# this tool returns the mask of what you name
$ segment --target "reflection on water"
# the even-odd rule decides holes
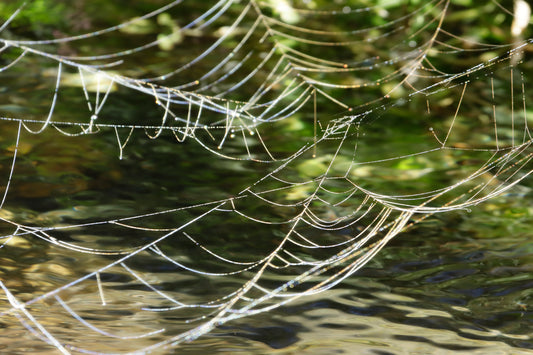
[[[317,296],[306,298],[277,310],[226,324],[195,341],[180,346],[179,353],[191,354],[210,353],[345,354],[432,354],[436,353],[493,354],[525,354],[533,351],[531,332],[533,328],[532,294],[533,284],[533,257],[529,235],[507,239],[477,239],[461,230],[461,225],[456,229],[447,229],[450,237],[443,243],[438,231],[423,226],[403,235],[365,268],[338,287]],[[162,328],[168,329],[167,336],[179,331],[175,329],[176,319],[167,313],[149,312],[131,312],[148,304],[156,295],[145,287],[131,284],[131,274],[111,272],[101,275],[106,287],[106,301],[113,304],[112,310],[104,310],[97,292],[80,287],[67,290],[59,296],[88,323],[110,334],[135,336],[153,334],[144,338],[150,344]],[[2,256],[2,278],[11,290],[17,290],[21,300],[31,299],[35,289],[52,289],[64,284],[73,274],[104,262],[95,258],[69,257],[67,252],[48,249],[45,242],[30,244],[22,240],[13,245],[11,254]],[[34,307],[34,313],[48,329],[79,340],[75,345],[100,351],[132,351],[144,343],[142,338],[127,342],[88,332],[87,325],[72,321],[71,315],[56,305],[44,303]],[[14,317],[3,317],[0,343],[5,352],[17,349],[34,353],[50,353],[50,348],[34,338]],[[189,284],[187,291],[187,280],[177,281],[175,273],[158,275],[166,285],[174,282],[184,295],[199,287],[207,293],[216,288],[224,287],[224,283]],[[128,290],[130,298],[124,299],[124,290]]]
[[[528,188],[520,186],[521,200],[507,194],[472,211],[432,217],[397,237],[368,265],[336,288],[313,297],[305,297],[280,309],[225,324],[191,343],[180,344],[178,352],[188,354],[223,353],[286,354],[427,354],[432,353],[517,354],[533,352],[532,327],[533,253]],[[8,201],[0,216],[29,225],[71,225],[153,211],[211,199],[222,198],[255,180],[264,173],[252,172],[244,162],[214,163],[193,145],[184,145],[173,151],[174,143],[160,141],[146,149],[158,150],[120,161],[116,157],[114,142],[99,146],[91,158],[78,160],[96,141],[88,139],[80,150],[60,153],[48,137],[39,135],[20,157]],[[123,268],[115,267],[99,274],[105,288],[104,297],[100,295],[95,277],[61,291],[58,298],[39,300],[31,305],[32,314],[50,331],[76,348],[105,352],[134,351],[189,329],[182,319],[209,313],[142,310],[153,305],[172,307],[173,303],[140,282]],[[57,247],[34,236],[11,238],[0,254],[0,278],[22,303],[53,290],[108,264],[117,257],[84,254]],[[194,296],[215,299],[231,293],[238,281],[226,276],[220,279],[191,277],[174,265],[163,262],[146,253],[126,264],[174,299],[194,302]],[[206,230],[216,230],[220,241],[209,240],[210,248],[244,261],[273,245],[271,231],[213,214],[212,225],[201,225]],[[111,224],[57,231],[54,236],[79,246],[113,249],[134,248],[155,238],[145,231],[123,230]],[[54,352],[24,319],[1,314],[0,352],[49,354]],[[197,261],[188,241],[176,238],[167,252],[177,249],[176,260],[185,263]],[[175,225],[189,217],[184,213],[142,222],[144,226],[156,228]],[[13,234],[13,225],[0,225],[3,235]],[[176,169],[162,169],[177,158]],[[2,302],[0,312],[10,310],[9,302]],[[134,146],[139,153],[144,143],[141,139]],[[206,264],[209,270],[220,271],[217,265]],[[4,171],[9,165],[9,156],[2,161]],[[381,187],[390,188],[390,180],[384,179]],[[275,215],[278,211],[274,208],[265,212]],[[215,176],[218,186],[209,185]],[[68,187],[58,191],[55,185]],[[112,161],[102,163],[103,156]],[[61,165],[53,163],[60,157]],[[104,302],[112,307],[101,307]]]
[[[460,234],[446,245],[439,245],[435,236],[428,238],[417,236],[410,243],[420,242],[416,251],[405,251],[400,242],[392,245],[368,267],[336,289],[311,300],[304,300],[301,304],[288,306],[277,312],[267,327],[261,324],[261,319],[228,329],[227,335],[236,334],[251,340],[258,353],[266,352],[265,346],[280,350],[276,353],[298,353],[321,354],[343,353],[350,354],[432,354],[436,353],[501,354],[524,354],[533,352],[533,316],[532,307],[533,267],[532,260],[530,236],[515,239],[512,248],[505,242],[482,243]],[[401,254],[417,254],[417,260],[401,260]],[[403,238],[413,238],[412,234]],[[494,249],[487,250],[487,245]]]

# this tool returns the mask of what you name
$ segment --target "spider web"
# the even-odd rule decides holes
[[[463,8],[449,1],[391,2],[366,7],[364,1],[313,7],[311,2],[221,0],[202,3],[178,0],[144,15],[101,30],[45,40],[22,40],[9,31],[11,23],[26,10],[22,6],[1,27],[2,77],[33,106],[29,112],[1,115],[4,185],[1,195],[1,252],[18,254],[21,247],[42,247],[42,270],[56,258],[68,270],[73,260],[83,260],[81,272],[59,272],[49,265],[54,282],[19,284],[2,275],[2,320],[14,317],[36,337],[65,353],[150,352],[193,340],[230,321],[260,313],[330,289],[357,271],[396,235],[433,214],[469,209],[510,189],[531,173],[531,135],[528,125],[528,52],[531,41],[520,38],[524,26],[512,10],[496,2],[480,5],[478,11],[500,15],[507,41],[484,41],[458,25]],[[108,197],[124,208],[105,207],[109,200],[99,194],[100,203],[56,211],[45,210],[36,219],[26,216],[16,199],[25,183],[39,172],[27,158],[27,145],[41,136],[43,141],[74,142],[86,163],[121,164],[132,174],[115,178],[115,189],[142,188],[147,200],[133,206],[123,198]],[[177,21],[170,34],[140,43],[133,31],[136,25],[159,21],[169,15]],[[240,172],[229,177],[237,191],[213,192],[208,188],[224,178],[216,174],[209,180],[196,175],[196,169],[219,171],[220,164],[230,164]],[[175,48],[159,62],[146,61],[146,54],[175,39]],[[167,186],[143,185],[142,171],[149,176],[178,179]],[[131,118],[119,109],[126,99],[138,105],[139,114]],[[78,190],[65,178],[63,186],[53,186],[64,195]],[[414,139],[391,139],[401,124],[411,129],[400,133]],[[98,150],[98,140],[114,145],[113,161],[106,149]],[[106,53],[104,44],[117,38],[120,48]],[[53,326],[53,317],[64,319],[64,328]],[[58,161],[69,152],[56,151]],[[188,186],[201,191],[192,196]]]

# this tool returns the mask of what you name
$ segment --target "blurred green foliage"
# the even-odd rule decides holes
[[[32,38],[40,38],[58,35],[63,32],[71,34],[76,31],[83,32],[89,31],[99,28],[111,26],[136,16],[140,13],[146,13],[169,2],[162,0],[111,1],[103,0],[78,0],[74,1],[66,0],[36,0],[28,1],[17,0],[0,2],[0,22],[5,22],[17,9],[21,9],[20,13],[15,17],[9,27],[11,32]]]
[[[14,19],[11,25],[11,28],[25,28],[30,29],[36,34],[43,34],[46,30],[47,27],[53,28],[64,27],[65,25],[65,15],[69,8],[61,1],[52,2],[45,0],[34,0],[30,2],[14,1],[16,2],[0,2],[0,18],[2,22],[7,19],[19,8],[23,9]]]
[[[10,29],[32,37],[48,36],[59,31],[93,30],[97,27],[106,27],[150,11],[169,2],[164,0],[137,0],[133,1],[119,0],[115,1],[101,0],[78,0],[74,1],[64,0],[34,0],[30,1],[16,0],[0,1],[0,22],[6,20],[19,8],[24,8],[12,22]],[[333,23],[324,24],[324,27],[348,28],[369,25],[379,25],[387,22],[388,11],[403,12],[408,13],[419,7],[424,2],[420,0],[380,0],[376,1],[360,0],[331,1],[321,0],[270,0],[265,2],[272,6],[272,14],[284,16],[280,11],[290,12],[291,8],[323,9],[358,8],[366,6],[375,7],[364,19],[366,23],[362,23],[359,18],[356,25],[349,25],[350,18],[341,18]],[[499,27],[507,20],[505,16],[494,17],[494,10],[498,5],[491,1],[481,2],[470,0],[451,0],[450,5],[454,10],[446,20],[451,21],[461,21],[463,25],[469,22],[471,26],[462,30],[479,40],[502,40],[503,33]],[[508,0],[498,1],[501,6],[512,10],[514,1]],[[195,10],[192,2],[184,8],[190,7],[191,11]],[[295,17],[295,21],[307,21],[308,20]]]

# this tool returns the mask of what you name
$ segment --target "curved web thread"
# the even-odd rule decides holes
[[[118,348],[131,352],[147,352],[193,340],[229,321],[263,312],[329,289],[357,271],[394,237],[407,228],[433,214],[468,209],[510,189],[530,174],[531,138],[527,120],[527,83],[523,58],[530,41],[516,41],[512,44],[483,43],[453,30],[446,20],[455,8],[447,1],[430,1],[402,12],[395,6],[360,7],[356,4],[336,9],[278,8],[283,2],[248,2],[218,1],[192,19],[186,19],[179,32],[185,37],[213,35],[199,50],[160,73],[145,73],[138,77],[125,76],[137,55],[155,48],[164,38],[131,48],[91,55],[62,55],[43,47],[66,42],[83,53],[82,42],[112,36],[121,36],[135,20],[87,34],[42,41],[1,40],[6,63],[1,69],[5,76],[33,60],[42,61],[52,75],[47,93],[52,96],[47,110],[29,117],[0,117],[15,138],[8,150],[11,159],[2,201],[2,251],[7,252],[23,240],[36,244],[42,243],[64,255],[87,255],[92,265],[82,274],[67,275],[59,287],[43,287],[30,297],[19,296],[6,280],[0,283],[7,299],[1,317],[15,316],[33,335],[63,352],[106,353]],[[95,210],[91,217],[70,219],[62,215],[56,223],[40,220],[25,221],[10,211],[10,194],[16,184],[18,160],[25,139],[53,131],[70,138],[90,136],[114,137],[120,159],[130,160],[141,131],[147,138],[184,143],[193,143],[218,159],[244,161],[260,171],[232,196],[137,212]],[[384,128],[412,118],[394,115],[410,105],[425,108],[414,121],[411,134],[423,137],[414,144],[396,140],[384,141]],[[115,118],[113,107],[121,90],[152,103],[143,107],[142,119]],[[275,148],[293,137],[284,131],[295,121],[310,135],[290,151]],[[253,240],[233,245],[224,225],[238,225],[241,230],[255,231]],[[140,18],[146,21],[188,5],[187,1],[175,1]],[[47,313],[72,320],[71,333],[48,326]],[[479,61],[454,71],[446,59],[467,55]],[[423,184],[424,176],[445,175],[440,186]],[[362,20],[374,12],[383,16],[380,25]],[[114,237],[101,245],[85,236]],[[57,113],[73,104],[77,109],[67,116]],[[197,289],[222,282],[223,286],[207,292]],[[346,23],[356,24],[347,29],[324,24]],[[122,326],[127,321],[142,323],[142,327]],[[480,126],[474,135],[463,127]],[[16,13],[1,27],[5,32]],[[87,332],[87,346],[78,345]],[[384,153],[377,147],[382,144],[390,145]],[[250,246],[252,253],[237,252]]]

